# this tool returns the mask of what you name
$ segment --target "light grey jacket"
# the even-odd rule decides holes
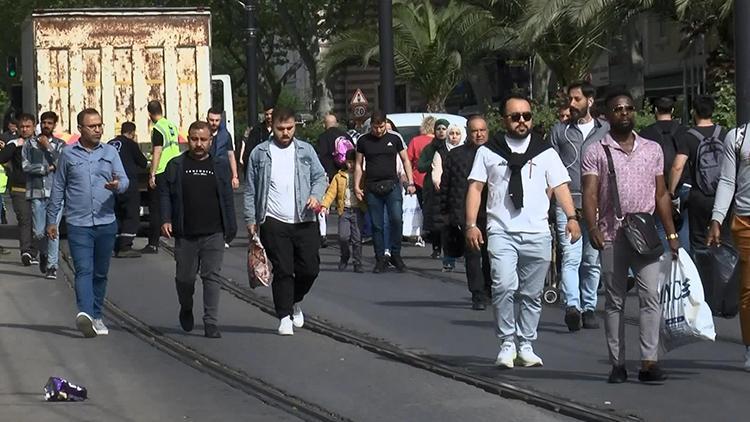
[[[326,190],[328,182],[326,174],[312,145],[294,137],[291,147],[295,148],[295,200],[297,216],[300,222],[311,222],[316,221],[316,213],[305,206],[310,195],[321,201]],[[271,176],[272,159],[269,148],[273,138],[260,144],[251,151],[247,168],[247,184],[244,195],[244,215],[246,224],[261,224],[265,222],[267,209],[267,200]]]
[[[574,202],[575,208],[582,208],[581,164],[583,156],[587,148],[593,143],[600,141],[609,131],[609,124],[605,121],[594,119],[594,127],[584,140],[582,133],[575,123],[570,123],[566,124],[559,122],[552,127],[548,140],[558,153],[563,163],[568,170],[571,181],[569,186]]]
[[[712,218],[722,224],[734,199],[734,214],[741,216],[750,216],[750,142],[747,124],[739,128],[730,130],[724,140],[724,152],[721,164],[721,174],[715,197]],[[737,149],[739,149],[741,160],[737,158]],[[741,135],[738,139],[738,131]],[[736,170],[739,165],[739,171]]]

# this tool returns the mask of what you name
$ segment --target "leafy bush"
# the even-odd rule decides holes
[[[299,139],[304,140],[316,146],[318,138],[325,130],[323,122],[319,120],[306,122],[297,126],[295,136]]]

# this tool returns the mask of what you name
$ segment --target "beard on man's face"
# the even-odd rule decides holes
[[[635,126],[635,123],[633,119],[626,119],[622,120],[614,121],[610,123],[611,129],[613,131],[616,133],[623,134],[629,133],[633,131]]]
[[[576,121],[584,117],[588,114],[589,108],[590,107],[587,107],[580,109],[574,106],[570,106],[569,108],[570,112],[570,118],[572,121]]]

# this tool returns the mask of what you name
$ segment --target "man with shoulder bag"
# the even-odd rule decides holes
[[[663,152],[659,144],[641,137],[633,132],[635,117],[635,108],[632,96],[626,92],[610,94],[605,103],[607,119],[610,123],[610,132],[603,140],[590,146],[585,152],[582,164],[583,186],[583,211],[588,226],[592,245],[601,252],[602,279],[605,289],[605,330],[612,370],[607,381],[611,383],[624,383],[627,379],[624,340],[624,314],[628,272],[632,267],[638,289],[640,308],[639,312],[641,367],[638,378],[643,383],[661,383],[667,378],[657,364],[661,311],[659,286],[664,274],[663,256],[664,248],[656,232],[654,210],[663,223],[674,260],[680,246],[672,219],[671,202],[664,180]]]

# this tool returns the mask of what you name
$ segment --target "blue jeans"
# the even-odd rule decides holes
[[[373,242],[376,258],[382,258],[387,244],[392,255],[400,255],[401,247],[402,221],[402,206],[403,200],[401,192],[401,188],[398,184],[394,184],[392,191],[384,196],[380,196],[368,191],[366,194],[368,209],[372,222],[373,234]],[[386,206],[388,210],[389,222],[389,228],[388,238],[385,237],[385,210]]]
[[[600,271],[599,252],[590,244],[588,228],[584,221],[579,221],[582,237],[575,243],[571,244],[566,234],[567,216],[561,208],[556,207],[556,225],[559,245],[562,251],[561,276],[562,293],[567,307],[574,307],[580,311],[595,311],[597,303],[597,290],[600,279]]]
[[[40,252],[48,257],[48,264],[47,268],[58,268],[59,246],[59,238],[52,240],[47,237],[46,232],[46,210],[48,203],[48,198],[36,198],[30,199],[32,214],[32,231],[34,239],[37,244],[37,248]],[[54,223],[58,226],[60,222],[62,214],[62,207]]]
[[[106,292],[107,278],[111,256],[114,250],[117,231],[117,223],[113,222],[109,224],[86,227],[68,224],[68,241],[75,268],[75,288],[79,312],[85,312],[95,319],[100,318]]]

